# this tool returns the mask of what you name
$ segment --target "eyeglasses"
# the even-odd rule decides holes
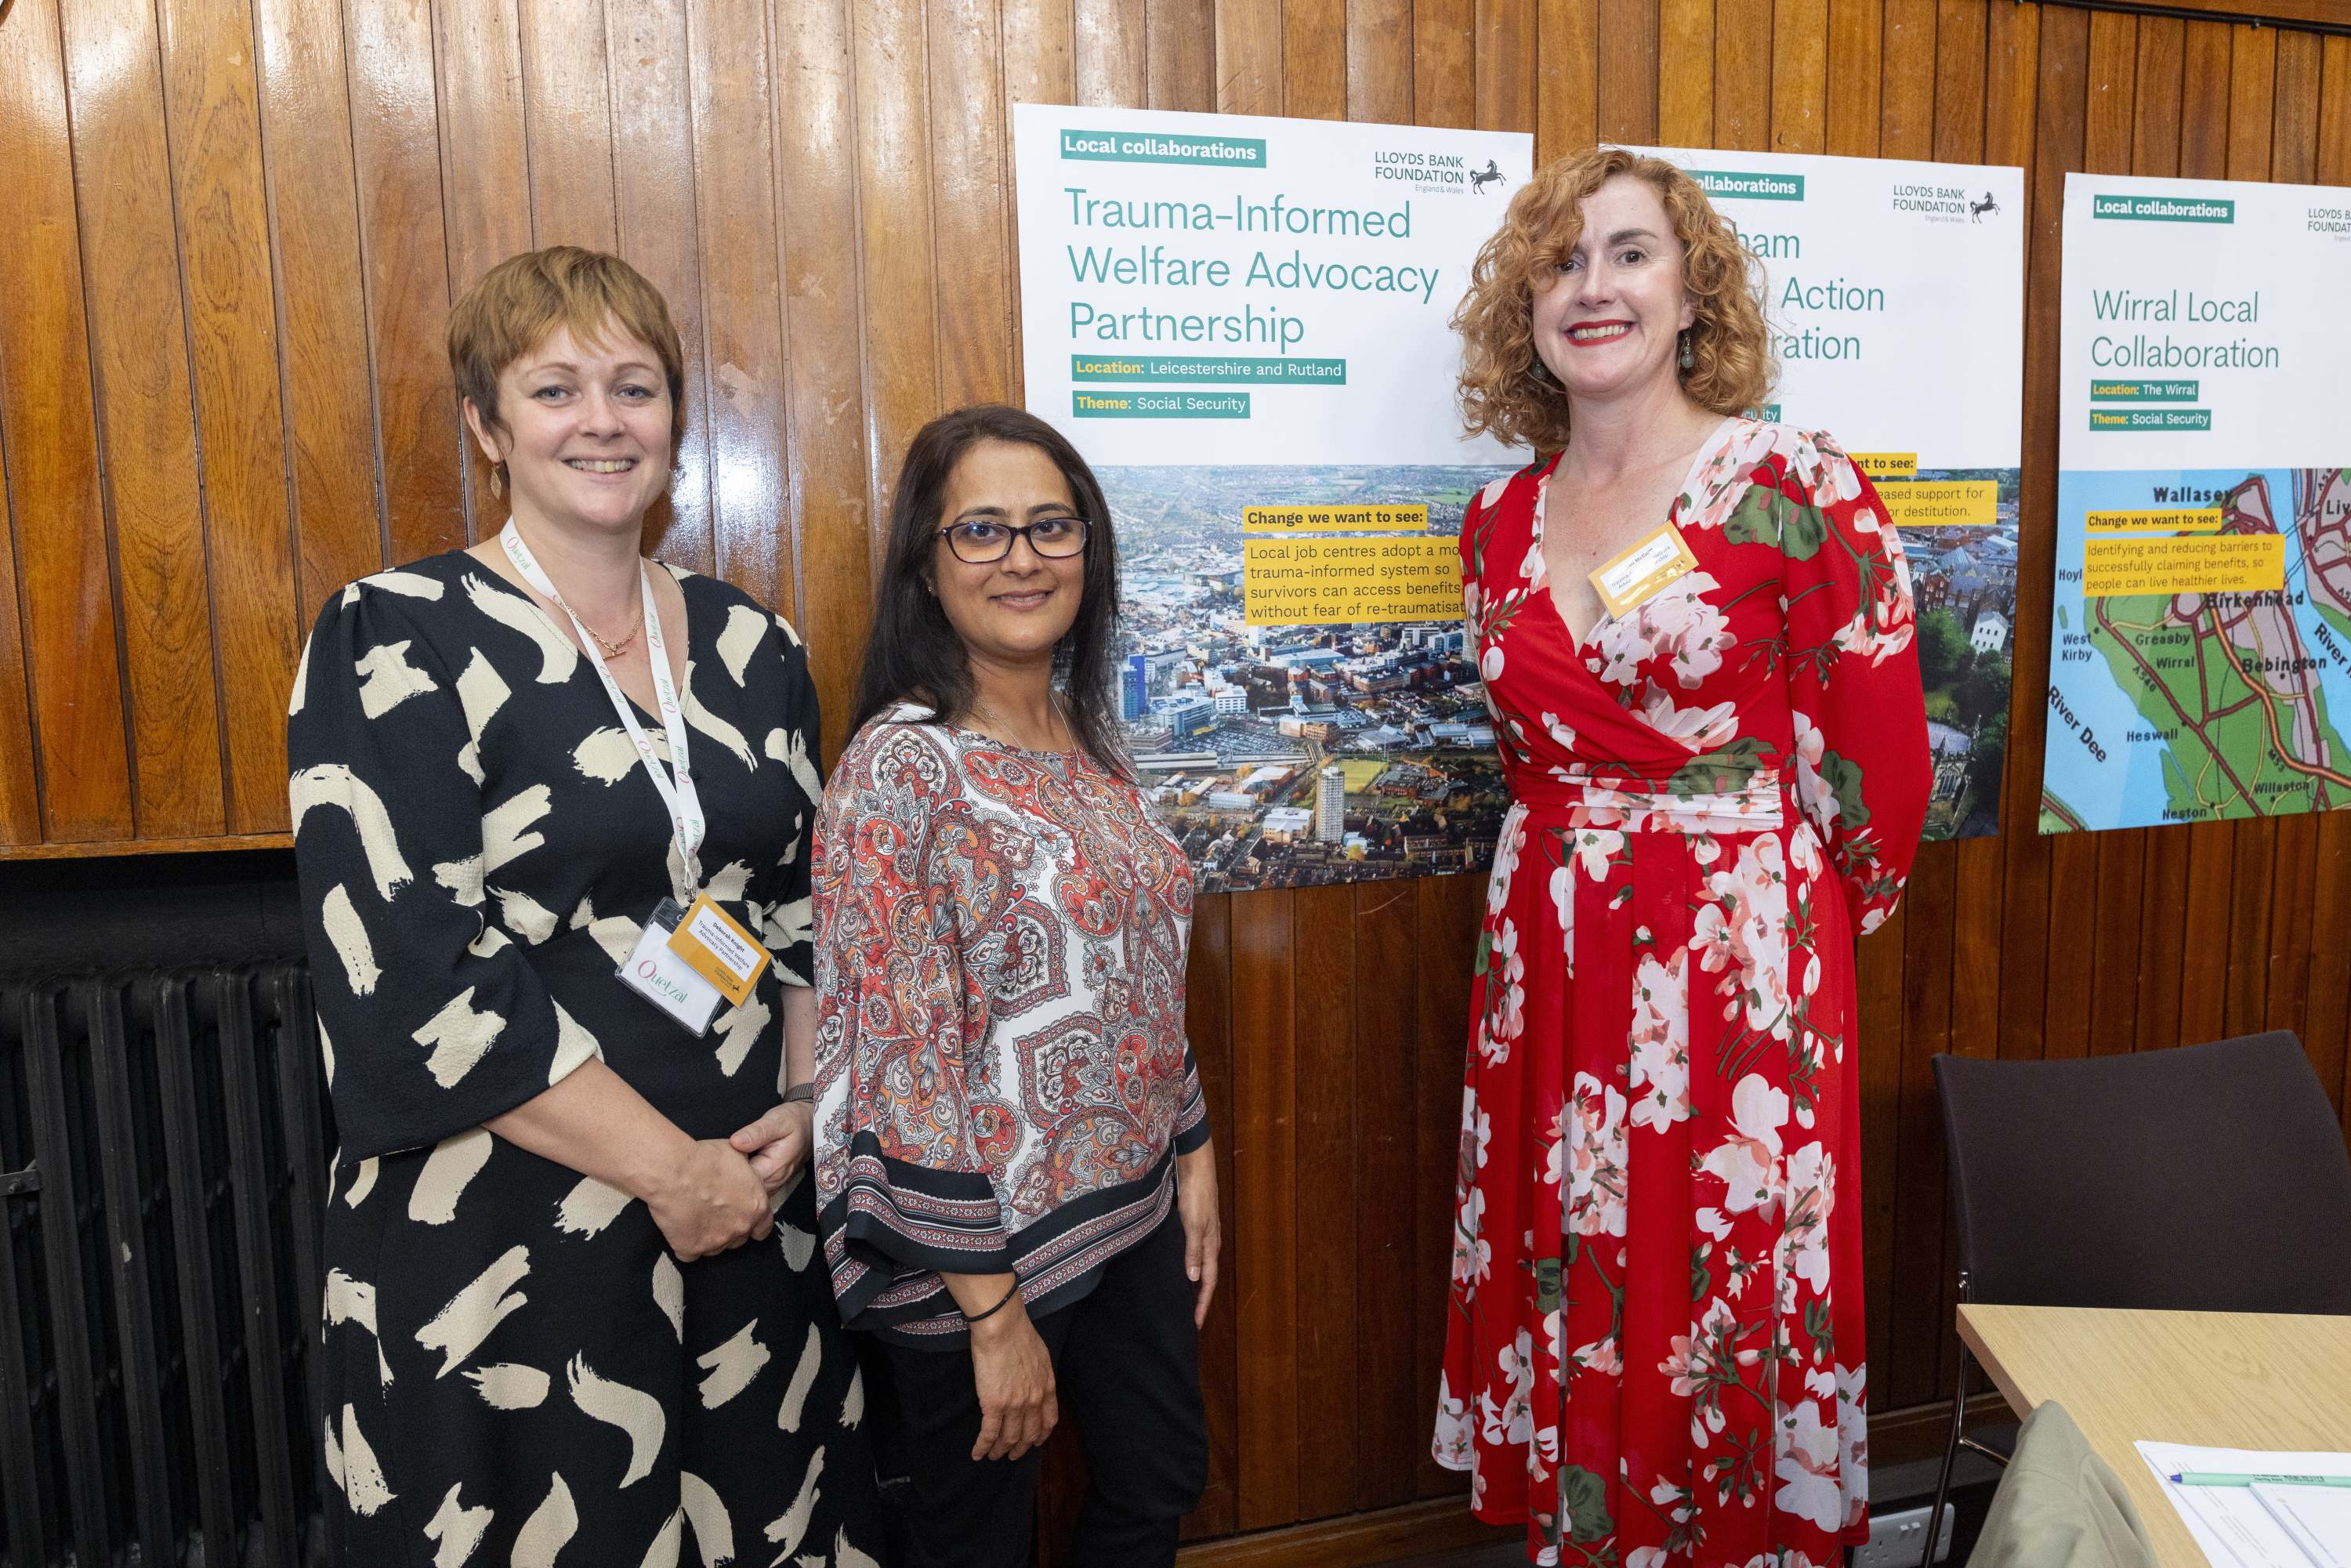
[[[1008,558],[1016,538],[1025,538],[1037,556],[1048,559],[1066,559],[1082,555],[1087,546],[1090,527],[1084,518],[1074,516],[1050,516],[1021,527],[986,519],[964,520],[940,530],[956,559],[967,564],[990,564]]]

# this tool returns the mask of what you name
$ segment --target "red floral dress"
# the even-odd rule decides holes
[[[1526,1524],[1536,1563],[1823,1568],[1867,1531],[1854,939],[1886,918],[1907,873],[1929,796],[1930,768],[1907,568],[1895,530],[1865,476],[1825,435],[1731,418],[1702,447],[1672,511],[1698,568],[1576,645],[1552,600],[1541,552],[1544,497],[1556,457],[1489,486],[1468,512],[1461,538],[1467,621],[1514,795],[1492,866],[1473,990],[1447,1341],[1434,1447],[1440,1462],[1470,1471],[1479,1517]]]

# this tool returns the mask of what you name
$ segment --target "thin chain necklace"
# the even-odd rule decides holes
[[[554,602],[580,627],[585,629],[608,659],[617,659],[632,643],[643,628],[643,614],[641,601],[630,628],[617,643],[606,639],[568,605],[559,593],[550,591]],[[640,562],[641,575],[644,570]],[[551,578],[549,584],[552,591]]]
[[[1011,731],[1016,728],[1005,717],[974,695],[970,704],[970,710],[973,715],[987,719],[1002,730]],[[1053,694],[1049,700],[1053,718],[1060,722],[1063,739],[1070,739],[1068,721],[1062,711],[1060,694]],[[1023,747],[1022,749],[1048,751],[1071,749],[1066,746],[1059,748],[1050,746],[1043,747]],[[1007,740],[1007,744],[1020,745],[1016,741]],[[1048,740],[1055,738],[1049,732]]]

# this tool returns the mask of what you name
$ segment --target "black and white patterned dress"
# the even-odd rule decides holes
[[[769,1240],[680,1264],[640,1201],[492,1135],[482,1126],[597,1054],[693,1138],[725,1137],[776,1103],[783,1064],[779,987],[810,977],[808,835],[820,788],[813,759],[817,711],[803,650],[789,626],[725,583],[679,572],[689,634],[684,709],[708,832],[699,855],[706,890],[775,954],[754,995],[697,1040],[614,977],[651,909],[670,892],[671,821],[593,669],[528,597],[466,554],[453,551],[350,584],[324,610],[298,673],[287,727],[297,857],[340,1146],[328,1227],[326,1454],[339,1490],[340,1558],[346,1564],[590,1568],[749,1562],[862,1568],[880,1549],[862,1391],[815,1249],[811,1184],[800,1181]],[[658,718],[639,716],[665,758]]]

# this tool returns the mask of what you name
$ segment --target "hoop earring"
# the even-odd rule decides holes
[[[1682,370],[1688,370],[1694,367],[1695,358],[1688,329],[1685,329],[1681,332],[1678,362]]]

